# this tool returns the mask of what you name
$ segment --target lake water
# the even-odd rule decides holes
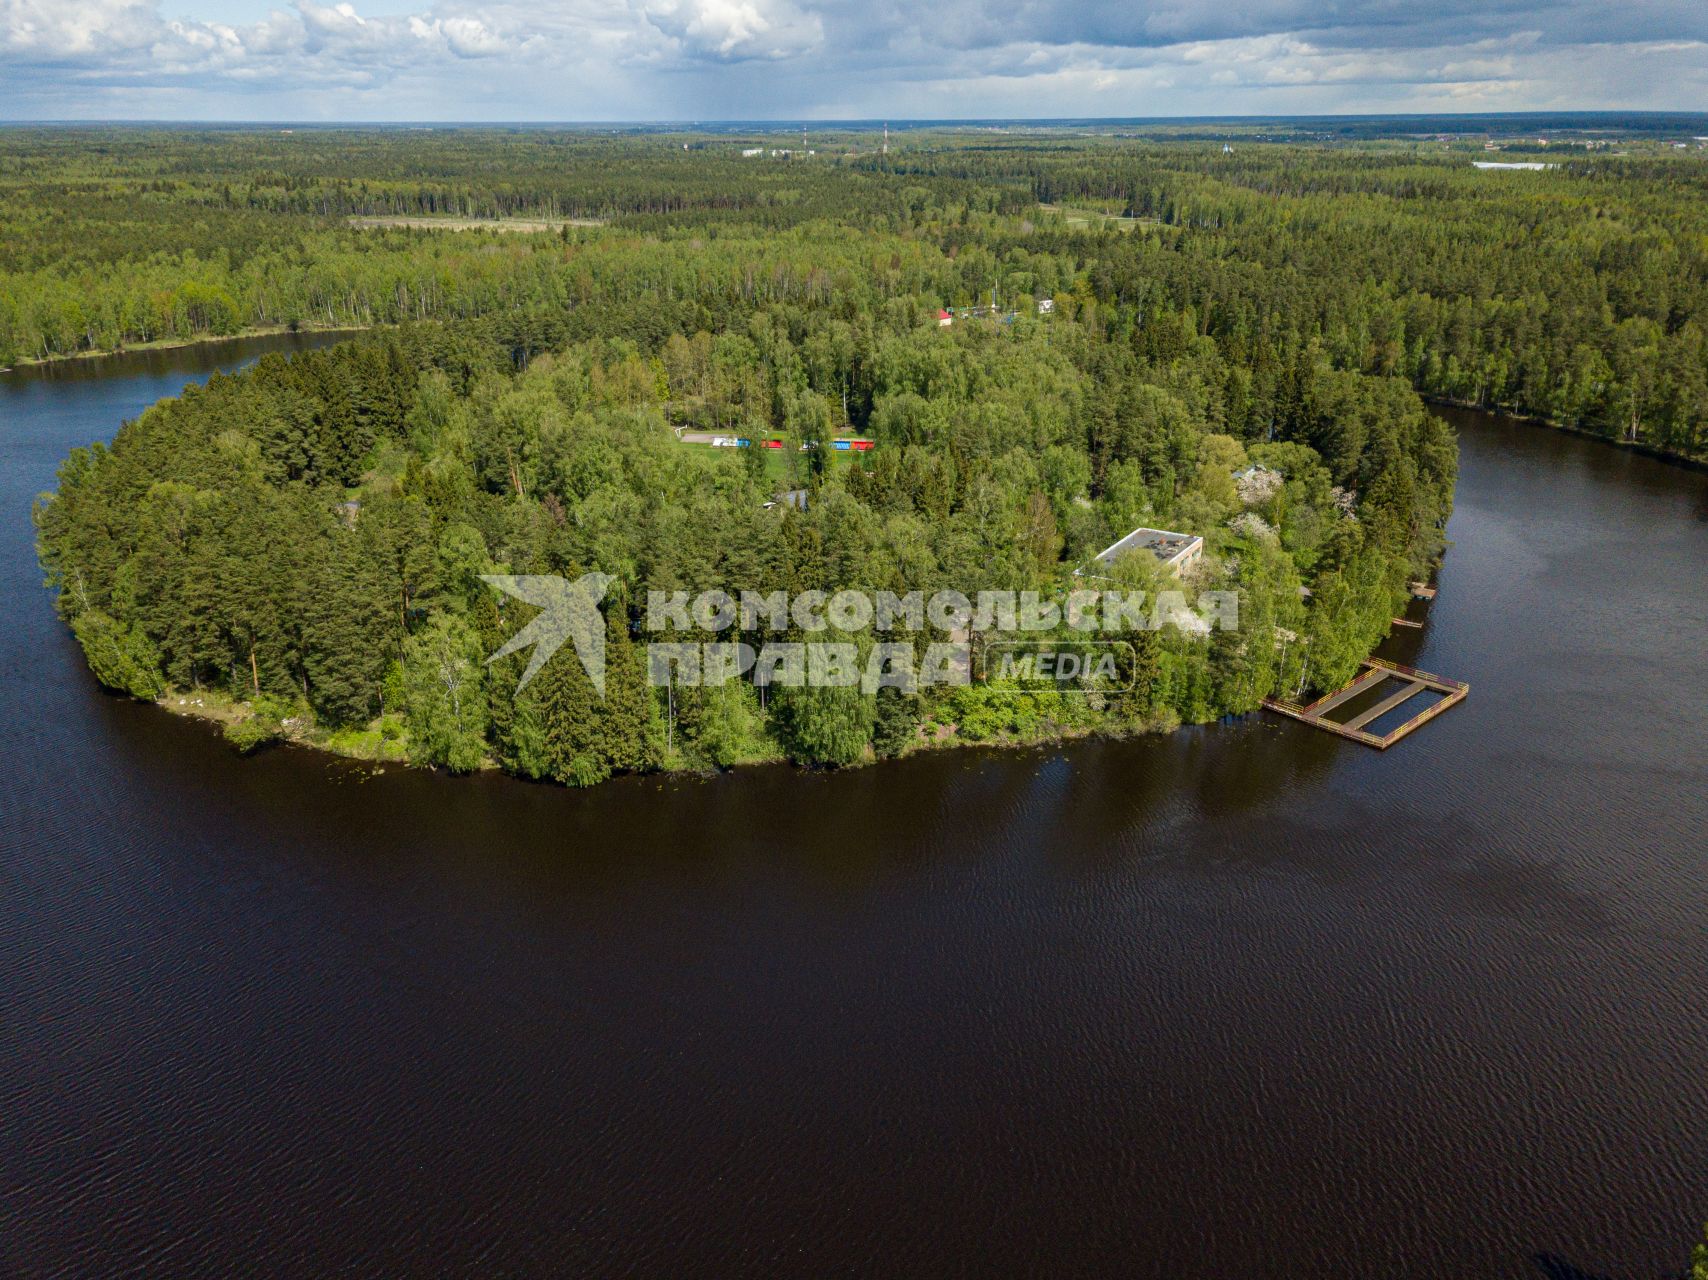
[[[1708,477],[1524,425],[1458,413],[1464,468],[1439,598],[1389,655],[1472,683],[1471,698],[1385,754],[1267,716],[1146,741],[939,755],[828,776],[770,767],[712,779],[626,779],[588,792],[358,765],[291,748],[240,760],[208,727],[97,692],[39,582],[27,511],[62,456],[178,386],[275,344],[249,343],[0,376],[0,1275],[232,1275],[256,1258],[287,1274],[1116,1274],[1135,1277],[1503,1277],[1659,1280],[1681,1274],[1708,1202]]]

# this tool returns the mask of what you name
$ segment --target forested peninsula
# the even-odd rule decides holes
[[[31,226],[7,240],[0,342],[13,359],[275,323],[380,326],[357,339],[191,387],[69,459],[36,510],[41,558],[61,609],[103,685],[223,715],[242,746],[288,736],[359,754],[586,784],[619,773],[779,759],[838,766],[954,742],[1020,742],[1204,721],[1349,679],[1441,555],[1457,465],[1452,433],[1421,394],[1530,411],[1684,454],[1700,453],[1704,412],[1702,166],[1665,155],[1572,161],[1568,172],[1487,172],[1416,147],[1316,147],[922,135],[884,155],[866,137],[808,153],[699,138],[453,133],[138,134],[68,158],[63,134],[20,134],[5,151],[10,225],[33,189]],[[1136,631],[1114,677],[1061,682],[988,675],[940,688],[660,687],[648,680],[642,620],[654,592],[1004,591],[1063,600],[1103,549],[1144,528],[1203,540],[1190,564],[1124,555],[1095,576],[1139,589],[1237,597],[1237,629]],[[518,690],[527,654],[486,662],[535,612],[492,589],[485,575],[607,575],[604,689],[572,660],[554,660]],[[949,626],[853,643],[966,639]],[[36,171],[84,171],[45,202]]]

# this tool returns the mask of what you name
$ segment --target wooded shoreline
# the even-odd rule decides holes
[[[226,343],[299,334],[306,335],[346,334],[354,337],[378,326],[341,324],[325,325],[309,324],[248,327],[232,333],[160,340],[143,343],[131,343],[112,348],[95,348],[40,357],[24,357],[0,369],[0,373],[42,368],[82,361],[107,359],[158,352],[214,347]]]
[[[1694,471],[1708,471],[1708,457],[1698,457],[1636,441],[1625,440],[1590,428],[1569,424],[1537,415],[1512,412],[1469,401],[1452,399],[1438,396],[1423,395],[1424,402],[1431,405],[1474,412],[1498,419],[1573,435],[1654,460]]]

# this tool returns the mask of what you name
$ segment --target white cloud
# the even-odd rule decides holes
[[[467,17],[450,17],[438,21],[439,31],[451,52],[465,58],[494,57],[513,50],[513,46],[502,37],[487,28],[479,18]]]
[[[78,4],[59,0],[0,0],[0,52],[56,59],[85,57],[112,50],[142,47],[160,22],[153,0],[84,0]]]
[[[816,47],[823,41],[823,25],[818,15],[804,14],[787,0],[653,0],[642,8],[649,23],[675,40],[687,56],[725,60],[786,58]]]
[[[1391,0],[1024,0],[495,0],[421,0],[415,12],[373,13],[374,0],[291,0],[245,24],[211,16],[214,0],[0,0],[0,116],[112,116],[547,119],[848,115],[1016,116],[1591,107],[1696,108],[1708,90],[1708,5],[1690,0],[1436,0],[1422,6]]]

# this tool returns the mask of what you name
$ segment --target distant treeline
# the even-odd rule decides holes
[[[881,156],[872,134],[808,135],[814,157],[741,157],[742,139],[645,135],[604,138],[562,131],[15,131],[0,133],[0,363],[280,325],[361,325],[500,315],[521,345],[544,346],[605,323],[572,314],[592,299],[586,246],[612,240],[619,255],[679,260],[683,242],[708,262],[760,233],[808,244],[826,228],[858,230],[930,247],[957,263],[938,300],[952,304],[1059,292],[1140,318],[1174,316],[1255,367],[1267,350],[1314,345],[1336,369],[1405,377],[1423,394],[1538,416],[1694,457],[1708,451],[1708,164],[1696,152],[1638,143],[1630,156],[1556,148],[1557,171],[1474,171],[1471,149],[1391,140],[1366,146],[1162,143],[1103,135],[909,132]],[[512,239],[349,227],[351,215],[601,218],[611,227]],[[638,281],[596,295],[638,323],[682,305],[726,305],[641,269]],[[1042,202],[1154,222],[1127,231],[1044,212]],[[773,286],[750,280],[743,305]]]

